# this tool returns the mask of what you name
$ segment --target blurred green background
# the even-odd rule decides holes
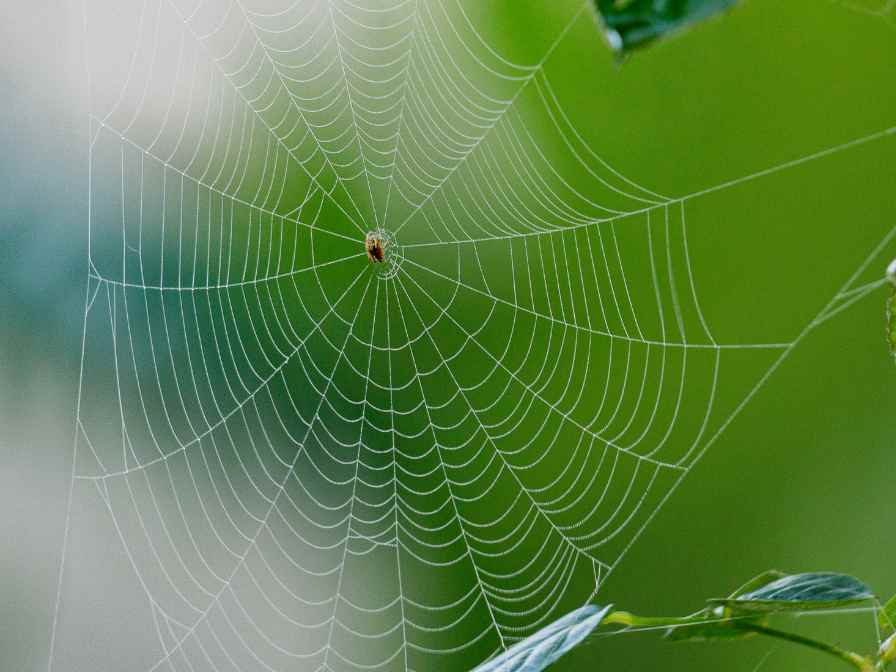
[[[896,374],[883,337],[883,287],[808,332],[713,444],[633,545],[595,599],[641,614],[677,614],[691,611],[764,569],[833,570],[858,575],[886,597],[895,590],[892,496],[892,383]],[[87,1],[86,23],[81,6],[32,5],[14,10],[1,71],[8,97],[2,112],[3,174],[7,197],[0,231],[2,266],[0,377],[1,532],[8,541],[0,554],[0,667],[16,671],[46,668],[70,473],[74,402],[78,387],[87,248],[87,102],[84,96],[84,28],[105,19],[104,31],[127,34],[135,7],[116,13]],[[749,0],[730,13],[618,63],[604,46],[591,15],[580,14],[543,68],[576,131],[604,160],[637,183],[671,197],[685,196],[882,131],[896,124],[896,42],[892,16],[873,16],[843,2]],[[847,290],[877,280],[896,249],[886,238],[896,222],[896,136],[886,136],[846,150],[686,201],[689,251],[701,307],[719,343],[788,343],[795,340],[859,268],[869,263]],[[143,669],[153,662],[147,609],[104,511],[86,489],[75,505],[71,572],[63,584],[63,641],[54,669]],[[724,645],[670,645],[649,633],[594,638],[558,665],[557,670],[838,670],[818,655],[756,640]],[[483,40],[511,62],[534,64],[580,7],[579,2],[522,3],[502,2],[464,3]],[[719,429],[780,353],[737,351],[724,361],[719,409],[710,428]],[[545,124],[539,99],[530,90],[519,98],[519,113],[552,162],[567,176],[577,173],[565,147]],[[844,646],[873,647],[871,616],[861,614],[842,627],[823,617],[801,618],[796,627],[827,635]],[[101,369],[94,369],[98,407],[116,401]],[[712,381],[696,373],[685,381],[690,398],[702,399]],[[486,264],[507,283],[507,256],[486,249]],[[352,265],[330,276],[334,295],[361,271]],[[99,270],[114,267],[115,257],[100,244],[93,249]],[[337,258],[357,252],[359,246],[349,241],[321,252]],[[410,224],[401,241],[426,242],[426,231]],[[469,296],[457,306],[477,321],[481,307]],[[625,258],[625,272],[638,276],[642,258]],[[503,500],[487,503],[485,517],[502,512]],[[437,252],[421,251],[420,263],[438,264]],[[319,347],[321,366],[332,365],[325,344]],[[584,388],[591,395],[604,382],[595,378]],[[345,226],[332,212],[323,225]],[[432,202],[430,212],[443,212],[449,203]],[[589,585],[571,591],[587,598]],[[94,237],[115,233],[94,228]]]

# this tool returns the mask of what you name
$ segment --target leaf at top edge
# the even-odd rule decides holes
[[[571,612],[506,650],[503,654],[476,667],[472,672],[540,672],[584,640],[603,620],[611,608],[588,605]]]
[[[793,575],[783,577],[766,584],[757,589],[728,598],[710,600],[710,603],[723,605],[736,612],[755,612],[800,611],[846,607],[872,599],[874,595],[866,585],[852,576],[834,573],[819,572]]]
[[[729,8],[735,4],[737,0],[594,0],[610,45],[617,53],[626,53],[636,48],[646,45],[655,40]]]
[[[896,632],[896,596],[892,596],[881,608],[877,614],[878,624],[881,638],[886,639]]]

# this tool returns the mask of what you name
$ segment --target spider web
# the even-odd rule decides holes
[[[105,7],[89,1],[85,15],[90,71],[90,254],[72,496],[104,507],[148,606],[158,647],[128,667],[151,670],[239,670],[466,669],[593,597],[639,534],[710,444],[808,332],[880,286],[864,272],[890,241],[887,236],[825,307],[793,338],[782,342],[718,341],[701,308],[688,242],[688,204],[703,196],[884,138],[892,129],[683,197],[666,197],[616,172],[577,131],[549,75],[549,59],[571,30],[591,22],[588,2],[563,10],[537,63],[515,64],[488,43],[464,3],[408,0],[363,3],[146,0]],[[370,229],[389,240],[384,264],[368,264],[362,242]]]

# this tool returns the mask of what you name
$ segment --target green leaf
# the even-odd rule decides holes
[[[584,640],[602,621],[612,607],[599,607],[595,605],[587,605],[572,612],[543,628],[531,636],[508,649],[501,655],[476,667],[473,672],[540,672]]]
[[[878,625],[880,632],[881,639],[885,639],[896,633],[896,596],[894,596],[884,604],[877,614]]]
[[[721,604],[735,612],[755,612],[802,611],[845,607],[866,601],[874,597],[869,588],[856,578],[847,575],[821,572],[786,576],[765,584],[758,588],[728,598],[709,600],[714,604]]]
[[[658,38],[679,30],[693,23],[720,12],[734,5],[737,0],[595,0],[607,38],[612,48],[619,53],[625,53],[649,43]]]

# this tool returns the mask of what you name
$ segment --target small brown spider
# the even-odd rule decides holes
[[[372,231],[366,235],[365,242],[365,247],[369,261],[372,263],[382,263],[385,259],[385,250],[388,243],[376,232]]]

